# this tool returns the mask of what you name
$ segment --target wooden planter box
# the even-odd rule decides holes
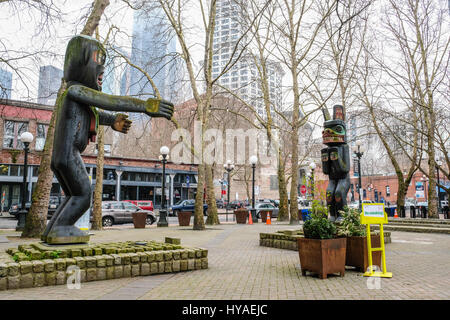
[[[353,236],[351,237],[347,237],[346,260],[346,266],[351,266],[356,267],[357,271],[365,272],[369,266],[368,258],[367,245],[367,238],[360,236]],[[381,269],[381,251],[376,251],[372,253],[372,265],[377,265]],[[380,235],[371,235],[371,244],[372,248],[378,248],[381,246],[380,239]]]
[[[271,212],[269,211],[260,211],[260,215],[261,217],[262,223],[266,223],[268,213],[270,216],[271,221],[272,219]]]
[[[132,213],[132,217],[134,226],[134,228],[145,228],[146,224],[147,214],[146,212],[137,211]]]
[[[347,238],[325,239],[316,239],[298,238],[298,246],[302,275],[306,276],[306,271],[317,273],[321,279],[326,279],[328,274],[333,273],[339,273],[342,278],[345,273],[346,245]]]
[[[190,225],[191,215],[192,217],[192,212],[186,211],[182,211],[177,214],[178,218],[179,226],[188,226]]]
[[[247,223],[247,219],[249,214],[249,211],[245,209],[241,208],[236,210],[235,209],[234,213],[236,216],[236,222],[239,224],[245,224]]]

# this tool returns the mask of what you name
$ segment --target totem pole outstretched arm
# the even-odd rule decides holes
[[[101,109],[118,112],[133,112],[144,113],[153,117],[163,117],[170,120],[173,114],[174,107],[172,103],[155,98],[151,98],[146,101],[130,97],[118,96],[111,95],[97,91],[81,85],[73,85],[69,87],[67,94],[70,98],[85,105],[97,107]]]

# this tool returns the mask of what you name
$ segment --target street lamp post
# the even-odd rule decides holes
[[[161,204],[161,208],[159,216],[159,220],[157,224],[157,227],[168,227],[167,214],[166,208],[165,193],[165,166],[168,156],[170,149],[166,146],[162,146],[160,149],[160,159],[162,162],[163,167],[162,170],[162,184],[161,197],[162,195]]]
[[[231,180],[230,177],[230,173],[234,168],[234,164],[229,160],[228,159],[226,164],[224,164],[224,168],[227,172],[227,196],[226,215],[226,220],[228,223],[228,207],[230,204],[230,184]]]
[[[437,178],[438,190],[437,194],[438,198],[438,213],[441,212],[442,212],[440,197],[440,182],[439,169],[442,164],[443,163],[439,160],[436,161]]]
[[[26,217],[27,214],[26,205],[27,186],[28,160],[29,144],[33,141],[34,137],[30,132],[23,132],[20,137],[21,142],[24,144],[24,157],[23,178],[21,200],[21,209],[18,214],[18,222],[16,227],[16,231],[23,231],[25,227]]]
[[[250,157],[249,161],[252,166],[252,210],[251,208],[252,221],[257,222],[258,222],[258,220],[256,216],[255,201],[255,170],[258,159],[256,155],[254,155]]]
[[[361,170],[361,158],[363,155],[365,150],[360,140],[358,140],[357,142],[356,140],[356,145],[352,148],[353,152],[356,156],[358,160],[358,188],[359,202],[359,206],[361,210],[362,204],[362,180],[361,175],[362,177]]]
[[[310,162],[309,166],[311,170],[311,190],[312,200],[314,200],[314,171],[316,167],[316,165],[313,161],[311,162]]]

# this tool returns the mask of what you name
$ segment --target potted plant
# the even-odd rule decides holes
[[[132,218],[134,226],[134,228],[145,228],[147,220],[147,213],[143,211],[137,211],[132,213]]]
[[[190,224],[191,217],[193,212],[189,211],[179,211],[177,214],[179,225],[180,226],[189,226]]]
[[[343,211],[340,211],[342,219],[340,223],[337,226],[337,234],[347,238],[346,259],[346,266],[350,266],[355,267],[358,271],[365,272],[369,266],[368,263],[368,258],[367,243],[366,230],[365,226],[360,224],[360,214],[358,210],[353,208],[345,207]],[[375,251],[372,255],[372,264],[381,267],[381,252]],[[371,234],[371,243],[372,247],[380,247],[380,236],[377,234]]]
[[[249,210],[246,209],[241,207],[234,211],[234,213],[236,216],[236,222],[239,224],[246,224],[249,213]]]
[[[341,278],[345,273],[346,237],[336,238],[336,225],[328,219],[328,211],[326,207],[320,205],[318,201],[313,202],[311,218],[304,222],[303,227],[304,238],[299,238],[298,243],[299,255],[302,273],[302,275],[306,275],[306,271],[317,273],[321,279],[326,279],[328,274],[333,273],[340,273]]]

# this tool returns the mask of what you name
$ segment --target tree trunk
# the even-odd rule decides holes
[[[36,186],[32,196],[32,202],[26,221],[22,237],[39,237],[45,229],[46,224],[49,200],[53,177],[53,173],[50,166],[51,162],[54,134],[54,129],[58,111],[60,107],[59,105],[62,101],[62,96],[66,88],[66,84],[63,78],[59,89],[55,106],[50,122],[45,144],[40,161],[40,166]],[[93,4],[93,8],[81,34],[92,36],[99,23],[101,17],[105,9],[109,4],[109,0],[95,0]]]
[[[62,80],[54,110],[52,114],[47,132],[46,141],[42,152],[38,174],[38,178],[32,197],[32,203],[29,211],[26,217],[26,221],[24,229],[21,236],[23,238],[38,238],[45,229],[46,225],[49,201],[53,177],[53,173],[50,166],[51,164],[52,152],[56,119],[59,111],[62,100],[62,94],[66,88],[66,84],[63,78]]]
[[[203,213],[203,202],[205,182],[205,165],[203,164],[199,164],[198,169],[198,176],[197,191],[196,195],[195,200],[194,219],[193,230],[204,230],[205,228],[204,218]]]
[[[208,165],[205,165],[206,183],[207,199],[208,211],[207,209],[208,215],[208,216],[206,220],[206,225],[211,225],[220,224],[220,222],[218,216],[217,208],[214,191],[213,178],[213,171],[212,166]]]
[[[96,163],[96,182],[94,192],[93,211],[93,215],[92,230],[102,230],[102,203],[103,181],[104,154],[104,126],[99,126],[98,131],[97,137],[98,141],[98,151]]]
[[[281,151],[279,148],[278,153],[278,167],[277,169],[279,189],[279,195],[280,199],[278,219],[280,221],[285,221],[289,220],[288,199],[286,183],[285,174],[285,170],[284,163],[281,157]]]

